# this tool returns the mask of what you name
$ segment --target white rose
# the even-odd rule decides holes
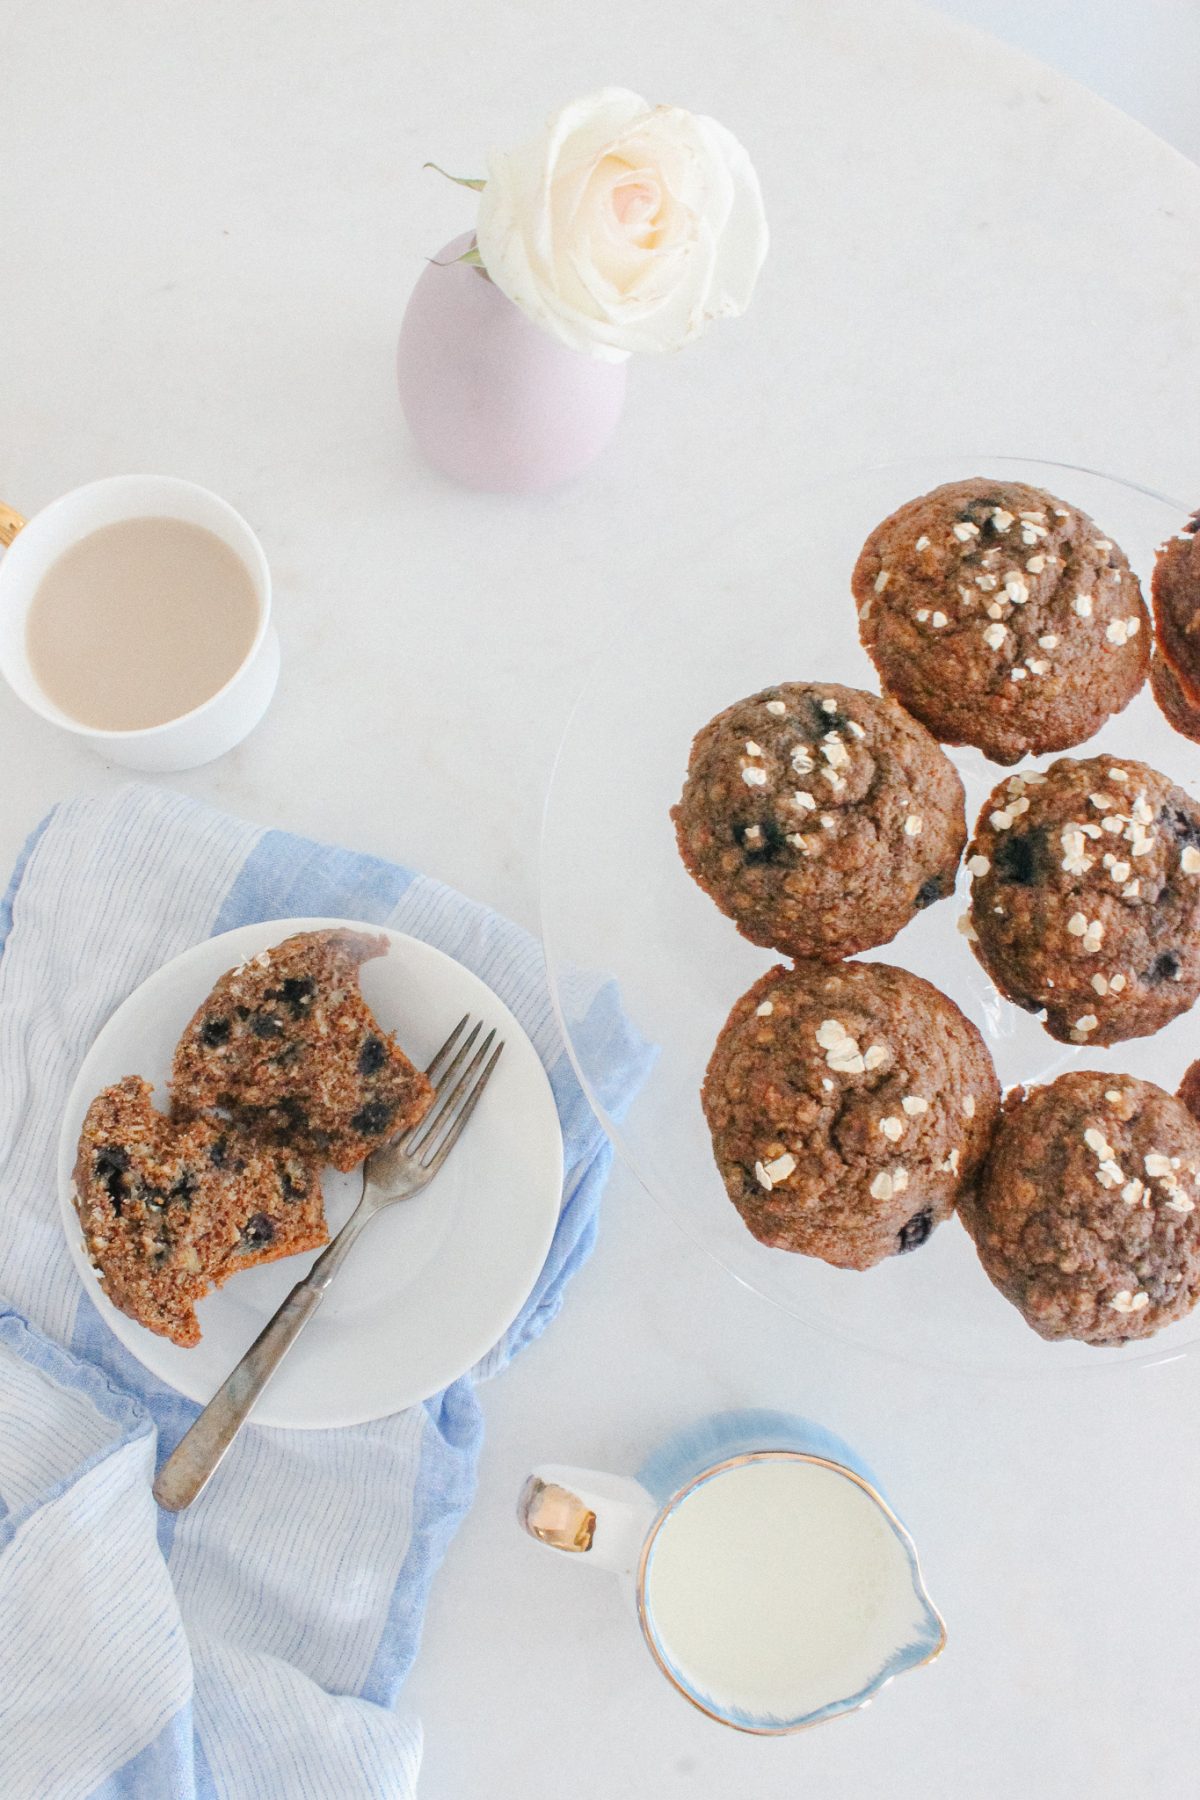
[[[541,326],[575,349],[615,362],[633,353],[672,350],[698,336],[713,318],[737,316],[746,309],[767,250],[768,234],[757,175],[743,146],[717,121],[670,106],[652,107],[628,89],[610,88],[563,108],[537,139],[513,151],[492,156],[481,197],[476,239],[484,268],[499,288]]]

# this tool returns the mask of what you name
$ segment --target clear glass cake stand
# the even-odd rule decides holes
[[[764,1248],[747,1232],[717,1177],[698,1094],[713,1041],[734,1000],[776,958],[746,943],[686,874],[677,856],[668,808],[677,800],[693,732],[723,705],[772,681],[821,678],[876,689],[874,670],[859,644],[848,576],[868,531],[897,505],[941,482],[979,473],[1026,480],[1085,508],[1124,549],[1146,583],[1158,542],[1178,529],[1188,510],[1177,502],[1096,471],[1022,458],[978,455],[922,458],[843,474],[772,498],[736,532],[647,577],[578,700],[560,749],[546,806],[541,859],[542,917],[552,988],[574,1067],[624,1159],[656,1201],[734,1276],[812,1329],[903,1359],[993,1375],[1113,1369],[1179,1357],[1200,1339],[1200,1310],[1143,1344],[1110,1350],[1040,1340],[984,1277],[965,1231],[952,1219],[917,1252],[863,1273],[836,1271],[817,1260]],[[1152,1038],[1094,1051],[1061,1047],[1029,1016],[1000,999],[954,926],[965,899],[960,893],[920,914],[878,957],[905,965],[947,991],[984,1032],[1003,1084],[1044,1080],[1073,1065],[1142,1075],[1173,1091],[1200,1044],[1196,1015],[1181,1018]],[[1192,790],[1200,778],[1200,749],[1169,730],[1146,690],[1087,746],[1146,760]],[[593,1000],[599,981],[614,977],[627,1019],[659,1051],[647,1080],[625,1115],[616,1119],[605,1101],[609,1046]],[[951,752],[965,782],[969,823],[1002,771],[970,749]]]

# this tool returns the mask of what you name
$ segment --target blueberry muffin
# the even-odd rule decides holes
[[[1150,1083],[1119,1075],[1082,1071],[1065,1074],[1048,1086],[1009,1091],[978,1190],[963,1201],[960,1211],[988,1277],[1042,1337],[1109,1345],[1145,1338],[1190,1311],[1200,1294],[1200,1127],[1181,1102]]]
[[[216,1119],[173,1122],[155,1110],[149,1085],[138,1077],[128,1077],[98,1095],[87,1111],[78,1147],[73,1194],[88,1254],[113,1305],[149,1329],[187,1347],[201,1338],[194,1303],[239,1270],[322,1245],[328,1237],[317,1165],[293,1149],[268,1148]]]
[[[974,1187],[998,1110],[1000,1091],[989,1054],[978,1032],[948,997],[913,973],[881,963],[831,965],[810,961],[769,971],[735,1004],[708,1065],[701,1096],[717,1165],[730,1198],[753,1235],[768,1246],[821,1258],[837,1267],[860,1270],[920,1246]]]
[[[372,1150],[420,1121],[432,1102],[432,1086],[375,1019],[360,992],[359,965],[387,952],[387,937],[332,929],[294,936],[224,975],[186,1028],[175,1053],[171,1085],[173,1113],[182,1118],[222,1111],[269,1141],[292,1145],[347,1172]]]
[[[873,531],[860,554],[852,579],[861,637],[886,689],[944,743],[974,745],[1000,764],[1079,744],[1128,704],[1146,679],[1150,657],[1150,623],[1137,580],[1121,550],[1082,512],[1029,485],[978,478],[944,485],[902,507]]]
[[[693,744],[682,797],[672,812],[680,854],[690,874],[751,942],[795,956],[835,959],[890,941],[917,911],[951,892],[966,836],[962,784],[952,764],[926,731],[890,700],[831,683],[789,683],[770,687],[730,706],[701,729]]]
[[[1177,1097],[1186,1107],[1193,1117],[1200,1121],[1200,1059],[1190,1064],[1180,1084]]]
[[[1200,742],[1200,708],[1190,701],[1173,669],[1156,647],[1151,663],[1150,682],[1152,693],[1159,708],[1173,729],[1194,741]]]
[[[1200,708],[1200,513],[1196,514],[1176,537],[1170,539],[1159,548],[1152,580],[1152,603],[1159,656],[1173,674],[1178,690],[1189,708]]]
[[[1195,515],[1176,538],[1168,540],[1158,551],[1152,585],[1153,608],[1157,641],[1151,668],[1151,686],[1156,702],[1173,728],[1194,741],[1200,741],[1200,535],[1200,514]]]
[[[968,933],[978,958],[1006,998],[1033,1012],[1046,1008],[1045,1029],[1060,1041],[1101,1045],[1153,1033],[1192,1005],[1200,989],[1200,805],[1165,776],[1133,760],[1107,755],[1086,759],[1059,758],[1045,773],[1026,772],[1001,781],[984,804],[966,860],[973,883]]]

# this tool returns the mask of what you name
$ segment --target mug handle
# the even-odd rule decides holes
[[[644,1541],[659,1509],[651,1494],[633,1478],[549,1464],[536,1468],[523,1487],[518,1504],[518,1520],[525,1531],[537,1541],[559,1552],[585,1554],[593,1565],[618,1574],[632,1575],[637,1567]]]
[[[11,544],[26,522],[25,518],[14,509],[0,501],[0,546],[6,547]]]

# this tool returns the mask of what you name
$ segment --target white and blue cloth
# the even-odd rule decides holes
[[[611,1152],[573,1074],[553,1017],[540,947],[519,928],[419,873],[228,818],[168,790],[135,786],[61,805],[30,839],[0,908],[0,1795],[5,1800],[351,1800],[414,1795],[421,1750],[420,1725],[394,1706],[417,1649],[429,1583],[472,1497],[483,1429],[475,1382],[498,1369],[558,1311],[565,1283],[590,1251]],[[245,1430],[209,1489],[184,1515],[159,1514],[149,1492],[155,1463],[172,1448],[198,1409],[152,1376],[113,1337],[79,1284],[63,1240],[55,1181],[56,1143],[66,1095],[83,1054],[117,1004],[155,969],[201,938],[259,919],[332,915],[388,925],[433,943],[481,976],[522,1021],[548,1070],[563,1127],[565,1174],[561,1219],[544,1271],[518,1321],[475,1370],[420,1408],[341,1431]],[[612,985],[597,985],[588,1017],[609,1071],[603,1103],[617,1112],[638,1085],[647,1053],[624,1024]]]

